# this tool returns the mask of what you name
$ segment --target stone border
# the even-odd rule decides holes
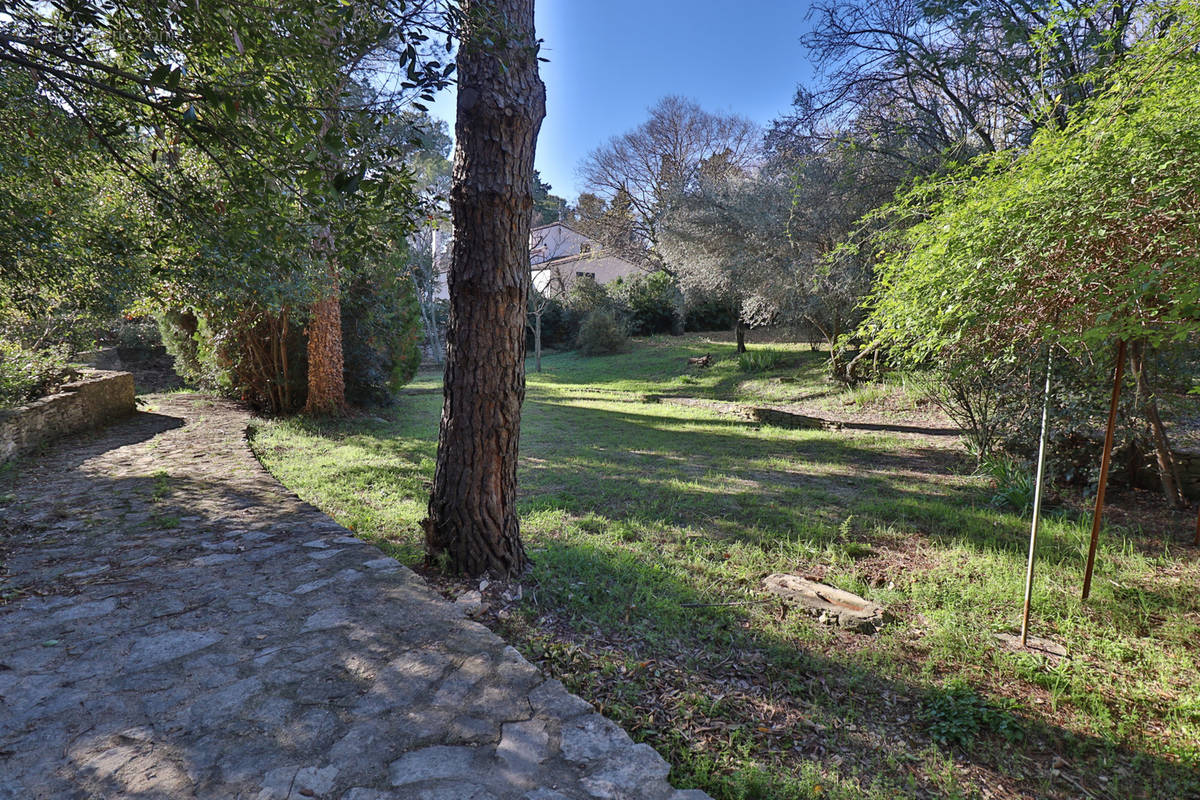
[[[127,372],[87,370],[82,379],[63,385],[59,392],[15,409],[0,411],[0,465],[51,441],[85,430],[102,426],[133,414],[135,410],[135,393],[133,375]]]

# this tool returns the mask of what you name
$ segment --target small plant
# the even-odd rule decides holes
[[[785,355],[779,351],[769,350],[751,350],[739,355],[739,369],[744,372],[750,373],[765,372],[779,365]]]
[[[1011,703],[997,706],[978,694],[970,685],[959,679],[954,679],[925,701],[920,713],[921,719],[925,722],[929,736],[942,745],[970,746],[981,734],[992,733],[1001,735],[1009,742],[1019,741],[1024,735],[1016,717],[1011,712]]]
[[[159,502],[166,498],[170,491],[170,482],[168,473],[162,470],[160,470],[153,475],[155,481],[152,493],[152,498],[153,502]]]
[[[993,508],[1008,509],[1023,513],[1032,508],[1034,492],[1034,480],[1026,464],[1008,455],[993,453],[982,458],[980,462],[979,473],[991,478],[995,485],[995,491],[989,503]]]

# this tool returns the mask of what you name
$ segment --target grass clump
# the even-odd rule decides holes
[[[739,355],[738,364],[740,371],[748,373],[757,373],[769,371],[777,367],[786,357],[784,353],[773,349],[756,349],[744,352]]]

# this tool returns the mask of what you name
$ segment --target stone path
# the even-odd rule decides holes
[[[250,417],[229,403],[197,395],[151,397],[152,410],[19,463],[11,496],[0,496],[0,557],[8,569],[0,592],[21,594],[0,609],[0,798],[202,798],[380,800],[553,800],[593,798],[704,799],[705,793],[672,790],[665,779],[669,767],[648,745],[633,745],[625,732],[524,660],[514,649],[431,591],[422,580],[279,486],[250,455],[243,436]]]

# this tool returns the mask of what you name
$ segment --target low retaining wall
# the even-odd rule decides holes
[[[133,376],[128,372],[98,371],[87,371],[82,379],[62,386],[59,393],[42,398],[22,407],[0,411],[0,463],[6,462],[47,442],[79,431],[102,426],[112,421],[131,415],[135,410],[135,393]]]

